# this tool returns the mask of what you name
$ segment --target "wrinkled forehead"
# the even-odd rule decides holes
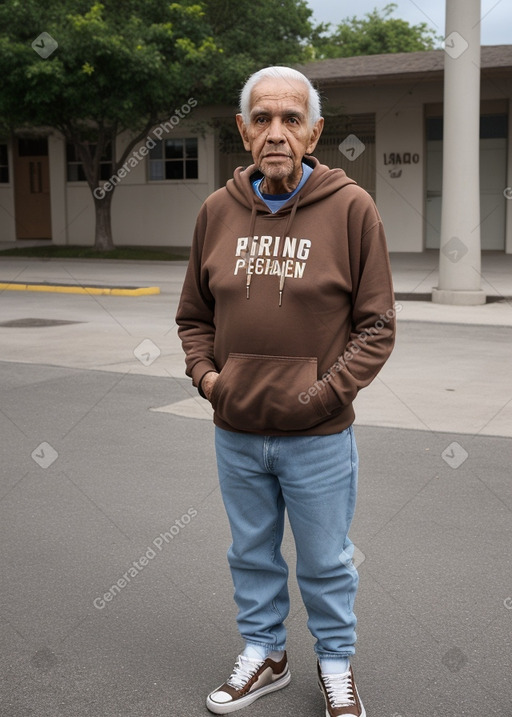
[[[278,105],[282,107],[286,106],[301,111],[306,115],[308,111],[308,88],[302,81],[286,78],[265,78],[256,84],[251,93],[250,110],[252,114],[254,109],[267,109]]]

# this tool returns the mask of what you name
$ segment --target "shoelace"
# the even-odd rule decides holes
[[[323,681],[331,704],[333,708],[353,706],[355,703],[352,680],[350,671],[345,673],[329,675],[322,675]]]
[[[227,681],[227,684],[237,689],[241,689],[255,673],[263,663],[263,660],[251,659],[239,654],[235,666],[231,675]]]

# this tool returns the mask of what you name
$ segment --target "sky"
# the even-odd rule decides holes
[[[482,27],[481,36],[481,43],[487,45],[512,44],[512,0],[481,0]],[[381,10],[392,0],[324,0],[307,0],[307,4],[313,11],[313,19],[318,22],[330,22],[336,25],[347,17],[357,16],[361,17],[376,8]],[[444,36],[445,12],[445,0],[395,0],[395,4],[399,6],[391,16],[403,19],[414,25],[425,22],[434,29],[437,35]]]

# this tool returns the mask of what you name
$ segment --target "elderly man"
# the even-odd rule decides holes
[[[288,568],[281,551],[286,507],[296,546],[298,583],[308,614],[308,626],[316,641],[318,681],[326,703],[326,717],[365,716],[350,664],[356,638],[353,605],[359,578],[352,560],[354,547],[347,535],[355,507],[358,460],[352,425],[354,418],[352,403],[358,392],[375,378],[392,350],[394,338],[393,292],[383,226],[371,197],[340,169],[330,169],[311,157],[323,128],[318,94],[304,75],[287,67],[269,67],[252,75],[242,90],[238,129],[254,164],[236,170],[232,180],[206,200],[198,216],[190,261],[177,314],[179,333],[186,355],[187,373],[214,409],[216,455],[221,491],[233,538],[228,554],[238,609],[237,625],[245,644],[228,679],[207,697],[207,709],[216,714],[229,714],[290,683],[284,623],[289,611]]]

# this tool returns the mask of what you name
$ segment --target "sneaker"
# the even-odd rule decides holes
[[[326,704],[326,708],[325,717],[366,717],[366,713],[358,693],[351,666],[346,673],[330,675],[323,675],[320,668],[320,664],[318,662],[318,677],[320,690],[323,694]]]
[[[239,654],[232,673],[226,682],[209,694],[206,703],[207,709],[216,714],[226,714],[234,712],[247,706],[263,695],[280,689],[289,684],[291,677],[288,667],[286,651],[281,661],[277,662],[269,658],[263,659],[251,659]]]

